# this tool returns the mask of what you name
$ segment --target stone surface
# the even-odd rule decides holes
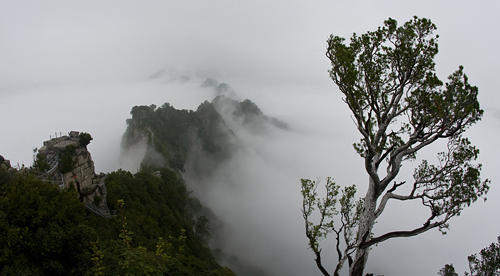
[[[51,164],[51,168],[50,172],[40,173],[42,177],[52,179],[60,184],[61,187],[73,187],[78,190],[81,196],[85,197],[88,202],[93,202],[95,197],[105,197],[106,195],[100,193],[106,189],[101,187],[104,185],[105,173],[96,174],[93,160],[90,153],[85,146],[81,146],[79,142],[79,132],[75,131],[71,131],[68,135],[57,137],[44,142],[42,147],[37,151],[43,156],[45,156],[45,160]],[[69,145],[73,145],[76,146],[75,154],[72,158],[75,164],[71,172],[61,173],[60,156],[61,152]],[[56,162],[51,162],[51,161],[55,156]],[[105,200],[101,200],[100,202],[105,204]]]

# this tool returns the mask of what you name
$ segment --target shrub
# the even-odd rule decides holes
[[[79,134],[79,140],[80,146],[84,147],[88,145],[93,138],[92,138],[90,134],[83,132]]]

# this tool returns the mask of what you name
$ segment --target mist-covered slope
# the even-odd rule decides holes
[[[275,118],[265,115],[255,103],[248,99],[240,101],[230,86],[224,83],[218,85],[216,80],[208,79],[201,85],[213,87],[218,95],[210,102],[206,101],[200,104],[196,110],[178,110],[167,102],[160,107],[154,105],[146,106],[134,106],[131,111],[132,118],[127,120],[127,128],[121,142],[122,159],[133,159],[143,167],[151,167],[156,168],[167,167],[183,173],[187,171],[198,176],[209,174],[221,163],[229,159],[231,154],[242,144],[232,128],[243,128],[254,134],[265,134],[269,128],[288,129],[287,124]]]
[[[132,118],[128,119],[126,131],[122,138],[122,160],[135,160],[136,169],[141,168],[170,168],[186,179],[188,186],[196,193],[201,193],[205,190],[210,190],[217,182],[215,175],[220,172],[219,167],[225,167],[232,162],[234,156],[245,150],[245,146],[238,134],[242,132],[256,136],[263,136],[276,129],[281,130],[288,130],[288,125],[280,120],[266,115],[255,103],[248,99],[240,100],[230,86],[226,84],[219,84],[213,79],[207,79],[201,86],[212,87],[217,96],[210,102],[206,101],[200,104],[196,110],[178,110],[167,102],[160,107],[154,105],[146,106],[134,106],[131,111]],[[223,265],[227,265],[239,275],[268,275],[261,268],[245,259],[244,253],[226,252],[225,247],[228,238],[234,236],[236,230],[226,227],[224,215],[216,214],[210,218],[213,239],[210,243],[216,258]],[[238,188],[236,184],[233,188]]]
[[[127,121],[128,127],[122,141],[122,150],[125,155],[132,149],[145,144],[147,148],[141,161],[142,166],[158,168],[168,167],[181,172],[185,172],[188,155],[202,152],[216,164],[229,156],[231,147],[234,143],[234,138],[230,130],[224,125],[224,121],[211,103],[205,102],[200,105],[196,111],[178,110],[167,103],[158,108],[154,106],[136,106],[131,109],[132,118]],[[201,165],[192,164],[198,170],[206,170],[210,168],[202,168]]]

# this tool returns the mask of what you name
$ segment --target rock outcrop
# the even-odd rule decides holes
[[[90,153],[86,147],[91,138],[89,134],[72,131],[68,135],[60,136],[44,142],[42,147],[38,150],[34,168],[38,170],[38,177],[58,183],[61,188],[73,187],[78,191],[80,200],[85,203],[86,207],[91,210],[104,217],[108,217],[111,215],[107,207],[106,200],[106,188],[104,183],[105,177],[105,173],[96,174],[93,160]],[[85,141],[86,136],[88,141]]]
[[[10,160],[5,159],[1,154],[0,157],[0,166],[1,166],[6,169],[10,168],[11,167]]]

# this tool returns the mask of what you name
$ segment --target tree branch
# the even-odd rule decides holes
[[[317,251],[315,251],[315,255],[316,255],[315,261],[317,265],[317,266],[324,276],[330,276],[330,275],[326,269],[322,266],[321,257],[321,250]]]
[[[410,231],[398,231],[390,232],[375,238],[373,238],[365,242],[363,242],[358,246],[361,248],[366,248],[378,243],[382,242],[388,239],[399,237],[408,237],[415,236],[419,234],[423,233],[431,229],[442,225],[446,223],[449,218],[447,217],[443,220],[432,223],[430,222],[436,217],[434,213],[426,222],[423,226]]]
[[[389,199],[396,199],[404,201],[405,200],[415,199],[418,198],[411,195],[407,196],[403,196],[392,193],[396,188],[400,186],[405,184],[407,182],[402,182],[398,184],[395,183],[393,187],[383,196],[379,205],[379,206],[375,212],[375,218],[377,218],[382,214]]]

